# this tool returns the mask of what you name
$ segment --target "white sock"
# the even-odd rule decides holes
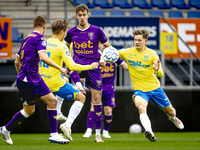
[[[83,86],[82,86],[81,82],[77,82],[76,85],[77,88],[81,90],[83,90]]]
[[[149,131],[150,132],[154,135],[151,127],[151,123],[149,118],[147,114],[140,114],[140,119],[141,123],[143,126],[145,130],[145,131]]]
[[[64,99],[65,98],[61,98],[61,97],[56,95],[57,101],[58,99],[57,108],[57,114],[61,113],[61,109]]]
[[[11,132],[7,130],[5,126],[3,126],[2,131],[7,134]]]
[[[87,132],[88,132],[92,133],[92,129],[91,128],[87,128]]]
[[[50,133],[50,136],[53,136],[58,135],[58,132],[54,132],[56,133]]]
[[[100,137],[101,129],[97,129],[95,130],[96,132],[95,136],[96,134],[96,136],[99,135]]]
[[[108,131],[104,130],[103,129],[103,134],[108,134]]]
[[[75,101],[71,107],[69,113],[67,121],[65,123],[68,128],[71,128],[71,126],[76,118],[79,114],[83,106],[83,103],[79,102],[80,101]]]

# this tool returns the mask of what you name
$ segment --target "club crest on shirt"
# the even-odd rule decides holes
[[[89,32],[88,35],[90,39],[93,39],[94,35],[94,32]]]
[[[149,55],[144,55],[144,59],[147,60],[149,59]]]

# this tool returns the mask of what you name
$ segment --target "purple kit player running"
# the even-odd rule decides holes
[[[78,26],[75,27],[69,30],[65,39],[69,48],[70,48],[70,43],[73,43],[73,54],[74,54],[73,58],[75,62],[79,64],[86,65],[90,64],[94,62],[99,62],[100,58],[100,54],[98,53],[98,49],[99,41],[104,44],[105,47],[109,47],[110,45],[104,33],[99,27],[89,24],[88,21],[89,16],[88,11],[89,11],[88,7],[84,4],[81,4],[76,7],[76,17],[79,23]],[[90,88],[93,99],[93,103],[95,115],[96,125],[96,136],[95,141],[98,142],[103,142],[100,135],[101,129],[102,116],[102,112],[101,95],[102,95],[101,88],[102,81],[101,76],[101,71],[100,66],[98,69],[85,71],[87,72],[86,81],[86,85],[89,89]]]
[[[104,124],[103,137],[106,138],[111,138],[111,137],[108,132],[113,118],[112,111],[115,106],[115,91],[114,87],[115,73],[115,63],[111,64],[106,63],[106,66],[101,68],[102,86],[102,99],[104,107],[104,121],[103,119]],[[96,127],[96,125],[94,115],[94,109],[92,104],[91,102],[91,107],[87,117],[87,129],[83,137],[88,138],[90,138],[92,134],[92,130],[94,123]],[[128,66],[127,65],[122,59],[118,59],[116,63],[122,67],[126,70],[128,70]],[[104,45],[103,46],[100,42],[99,47],[102,53],[105,48]]]
[[[55,143],[64,144],[69,143],[69,140],[65,139],[57,133],[57,129],[58,123],[56,119],[57,113],[57,100],[42,79],[38,71],[38,65],[41,59],[47,64],[53,67],[58,69],[65,74],[66,70],[62,68],[56,64],[47,56],[46,49],[46,43],[47,45],[46,39],[43,35],[46,29],[46,22],[45,18],[41,16],[37,16],[34,20],[34,26],[33,24],[34,31],[25,38],[22,43],[19,52],[15,55],[17,55],[15,62],[15,67],[18,74],[17,79],[17,86],[19,90],[19,99],[23,105],[23,109],[16,113],[9,123],[2,127],[0,127],[0,133],[2,136],[4,141],[12,146],[13,142],[10,136],[10,132],[22,122],[27,118],[34,113],[36,100],[38,98],[42,99],[47,105],[47,116],[49,120],[50,128],[50,134],[49,141]]]

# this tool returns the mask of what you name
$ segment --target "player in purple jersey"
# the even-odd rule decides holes
[[[101,68],[102,86],[102,99],[104,107],[104,116],[103,123],[104,121],[103,137],[106,138],[111,138],[111,137],[108,132],[113,118],[112,111],[115,106],[115,91],[114,87],[115,73],[115,63],[111,64],[106,63],[106,66]],[[96,127],[96,125],[94,115],[95,115],[94,112],[93,104],[91,102],[91,107],[87,117],[87,128],[86,132],[83,136],[83,137],[88,138],[90,138],[92,134],[92,130],[94,123]],[[122,59],[118,59],[116,63],[122,67],[126,70],[128,70],[128,66],[127,65]],[[99,47],[102,53],[105,48],[104,45],[100,43],[99,46]]]
[[[2,127],[0,127],[0,133],[2,136],[4,141],[12,146],[13,142],[10,136],[10,132],[16,127],[24,121],[31,115],[35,112],[35,107],[36,99],[39,98],[44,101],[47,105],[47,116],[49,120],[50,128],[50,134],[49,141],[54,143],[65,144],[71,142],[58,134],[57,129],[58,123],[56,119],[57,113],[57,100],[55,96],[51,92],[47,86],[42,79],[38,71],[38,65],[41,59],[47,64],[55,68],[60,70],[61,72],[65,74],[66,70],[62,68],[56,64],[47,56],[46,49],[46,45],[47,43],[45,37],[43,36],[46,29],[46,22],[45,18],[41,16],[37,16],[34,20],[34,26],[33,24],[34,31],[25,38],[22,43],[19,52],[15,55],[17,55],[15,62],[15,67],[18,74],[17,77],[17,86],[19,90],[19,99],[23,105],[23,109],[16,113],[9,123]]]
[[[90,24],[88,23],[89,13],[88,15],[89,10],[87,6],[85,4],[81,4],[76,7],[76,17],[78,21],[79,25],[69,30],[65,39],[66,43],[70,49],[70,43],[73,43],[73,54],[74,54],[73,58],[76,63],[84,65],[90,64],[94,62],[99,62],[100,58],[100,54],[98,53],[98,49],[99,41],[104,44],[105,48],[106,47],[112,46],[108,43],[108,40],[105,35],[103,31],[98,27]],[[95,141],[98,142],[103,142],[100,135],[101,130],[102,114],[102,110],[101,97],[102,93],[101,89],[102,83],[101,75],[101,71],[100,66],[98,69],[86,71],[87,75],[86,76],[86,87],[90,88],[93,99],[93,103],[95,115],[96,124],[96,132]]]

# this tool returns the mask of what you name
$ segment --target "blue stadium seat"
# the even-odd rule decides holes
[[[111,16],[125,16],[125,15],[124,11],[120,10],[113,10],[110,12]]]
[[[22,42],[23,40],[22,35],[21,35],[16,27],[12,27],[12,41],[15,42]]]
[[[104,10],[99,9],[95,9],[91,11],[91,16],[106,16],[106,14]]]
[[[151,9],[152,7],[152,5],[150,5],[145,1],[147,0],[132,0],[132,5],[135,6],[136,6],[142,9]]]
[[[113,0],[113,5],[115,6],[119,6],[121,8],[133,8],[133,5],[128,3],[127,0]]]
[[[164,19],[164,15],[162,11],[158,10],[151,10],[149,13],[150,16],[154,16],[157,17],[155,16],[159,17],[163,17]]]
[[[172,7],[175,7],[179,9],[187,9],[191,8],[188,4],[187,6],[184,0],[170,0],[170,3]]]
[[[171,7],[171,5],[168,5],[165,0],[151,0],[151,3],[153,7],[156,7],[160,9],[170,9]]]
[[[94,8],[95,6],[95,5],[90,3],[89,0],[75,0],[73,1],[75,5],[84,4],[85,4],[89,7],[87,8]]]
[[[198,11],[190,10],[192,11],[188,11],[188,18],[200,18],[200,12]]]
[[[173,10],[171,11],[169,11],[169,18],[183,18],[183,16],[182,12]]]
[[[200,9],[200,0],[189,0],[189,5],[192,7],[196,7],[194,8]]]
[[[102,8],[112,8],[115,6],[111,4],[107,1],[109,0],[93,0],[93,4]]]
[[[145,16],[143,11],[139,10],[134,10],[130,11],[130,16]]]

